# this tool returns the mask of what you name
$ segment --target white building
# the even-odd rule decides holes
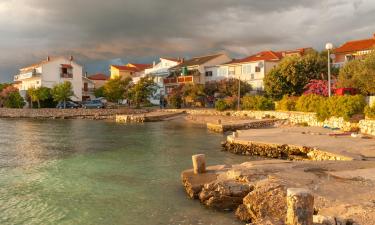
[[[170,73],[169,74],[169,69],[176,66],[181,63],[181,59],[165,58],[160,58],[160,62],[156,64],[154,61],[153,67],[145,70],[145,74],[146,76],[150,76],[154,78],[154,81],[157,85],[157,90],[154,96],[150,99],[151,103],[156,104],[160,104],[160,96],[165,94],[164,91],[165,87],[164,86],[164,81],[163,83],[164,78],[168,77]]]
[[[210,55],[195,57],[188,60],[185,60],[178,65],[169,69],[170,73],[169,77],[164,79],[164,84],[166,88],[168,94],[172,89],[181,84],[204,84],[209,81],[213,79],[214,74],[216,75],[215,69],[217,65],[230,62],[231,58],[225,53],[218,54]]]
[[[51,88],[57,84],[67,81],[71,82],[73,88],[74,96],[72,96],[72,100],[77,101],[82,101],[83,79],[83,72],[82,67],[74,61],[72,56],[70,59],[64,57],[60,57],[52,58],[48,57],[45,61],[20,69],[19,74],[14,76],[14,81],[17,82],[20,89],[21,94],[24,98],[26,95],[26,91],[30,88],[37,88],[41,86]]]
[[[231,62],[217,66],[208,68],[210,69],[212,75],[210,79],[213,80],[231,79],[232,78],[239,79],[248,83],[251,85],[254,91],[264,91],[264,84],[263,80],[266,74],[270,72],[274,67],[278,65],[281,60],[285,57],[292,56],[302,56],[312,48],[301,48],[301,49],[281,51],[263,51],[245,58],[232,60]]]

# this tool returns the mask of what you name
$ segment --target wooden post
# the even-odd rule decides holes
[[[312,194],[309,190],[300,188],[289,188],[287,191],[287,212],[286,225],[313,225],[314,202],[314,198]]]
[[[201,174],[206,172],[206,168],[205,155],[203,154],[192,155],[193,166],[194,174]]]

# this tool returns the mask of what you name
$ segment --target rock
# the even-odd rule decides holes
[[[272,221],[272,224],[283,224],[285,220],[287,211],[287,207],[286,196],[287,195],[286,186],[279,180],[269,178],[258,182],[252,191],[243,199],[243,203],[251,217],[252,221],[257,223],[263,221]]]
[[[313,221],[314,225],[336,225],[336,222],[334,217],[331,217],[319,215],[314,215],[313,217]]]
[[[251,222],[252,217],[251,216],[248,211],[245,205],[241,204],[241,206],[240,204],[236,210],[235,215],[239,220],[240,220],[244,222]]]
[[[289,188],[287,191],[287,212],[286,225],[313,225],[314,203],[314,197],[312,193],[308,189],[298,188]]]
[[[199,198],[203,204],[207,205],[207,206],[221,210],[235,210],[238,206],[242,204],[244,197],[253,189],[249,184],[241,182],[230,180],[226,180],[224,181],[216,181],[205,185],[199,195]]]

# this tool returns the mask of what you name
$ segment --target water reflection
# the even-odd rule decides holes
[[[0,182],[0,224],[124,224],[128,225],[157,224],[240,224],[232,218],[232,214],[218,213],[200,206],[198,202],[187,199],[180,182],[180,172],[191,166],[191,155],[198,152],[207,154],[209,164],[229,164],[243,162],[245,158],[226,153],[220,151],[221,135],[209,133],[204,129],[193,125],[176,122],[153,123],[137,125],[118,125],[110,122],[98,121],[70,120],[0,120]]]

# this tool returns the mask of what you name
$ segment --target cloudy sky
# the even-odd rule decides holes
[[[263,50],[278,50],[311,46],[320,50],[328,40],[338,45],[347,40],[371,37],[375,31],[375,0],[369,0],[202,0],[0,0],[0,82],[10,81],[19,68],[28,64],[37,62],[49,55],[72,55],[87,68],[90,73],[99,72],[108,72],[108,64],[125,63],[129,61],[138,62],[151,62],[159,56],[181,56],[185,57],[222,51],[226,51],[234,57],[242,57]]]

